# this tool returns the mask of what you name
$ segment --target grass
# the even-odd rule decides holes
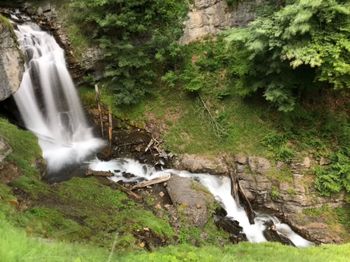
[[[4,120],[0,119],[0,135],[6,139],[14,150],[7,160],[21,168],[21,175],[13,179],[8,185],[0,183],[0,215],[11,221],[13,225],[22,228],[31,236],[73,242],[88,243],[108,248],[117,234],[116,248],[121,251],[141,250],[138,232],[148,228],[156,238],[167,244],[177,243],[180,233],[175,231],[170,223],[170,218],[167,214],[160,217],[155,215],[146,198],[145,203],[132,200],[124,193],[103,184],[97,178],[76,178],[57,184],[49,185],[40,180],[40,175],[34,164],[41,154],[36,138],[28,132],[21,130]],[[213,221],[210,221],[204,230],[210,237],[205,241],[201,241],[202,244],[218,244],[223,235],[221,231],[217,230]],[[201,237],[201,230],[188,226],[188,232],[180,232],[183,239],[182,243],[191,243]]]
[[[331,261],[338,262],[347,261],[350,254],[350,245],[329,246],[325,246],[302,249],[293,248],[272,243],[259,244],[242,243],[238,245],[232,245],[221,248],[213,246],[206,246],[199,248],[187,245],[174,246],[163,248],[151,253],[147,252],[134,252],[127,254],[116,251],[111,257],[111,261],[160,261],[164,262],[187,261],[283,261],[299,261],[303,262],[322,261]],[[94,261],[107,261],[110,253],[106,250],[93,246],[60,242],[53,240],[34,238],[29,237],[21,230],[15,228],[1,217],[0,224],[0,256],[2,260],[7,262],[24,261],[46,261],[50,262],[67,261],[77,262]]]
[[[327,224],[334,232],[338,232],[338,234],[342,236],[342,238],[348,241],[350,240],[349,236],[350,232],[350,209],[349,205],[343,206],[345,207],[340,207],[334,208],[327,205],[323,205],[322,207],[318,208],[312,208],[304,210],[303,214],[307,215],[309,218],[317,220],[318,219]]]
[[[4,219],[4,217],[0,216],[0,232],[1,236],[0,243],[0,254],[1,260],[5,262],[24,261],[70,261],[74,262],[83,261],[107,261],[109,255],[107,251],[96,247],[92,247],[69,243],[57,242],[47,239],[31,238],[26,235],[24,231],[14,227]],[[116,256],[113,260],[117,261]]]
[[[0,118],[0,136],[4,137],[13,149],[13,152],[9,155],[8,160],[16,163],[20,167],[21,171],[27,175],[27,176],[38,175],[38,171],[35,164],[36,160],[41,158],[41,150],[38,144],[36,137],[31,133],[27,131],[21,130],[15,126],[10,124],[7,120]]]
[[[286,162],[301,161],[306,156],[311,156],[316,159],[328,155],[337,148],[347,143],[350,138],[348,109],[346,105],[333,110],[331,101],[321,102],[323,106],[306,104],[297,108],[295,112],[288,114],[277,112],[264,101],[257,97],[243,98],[238,96],[227,77],[227,60],[221,51],[225,48],[221,42],[206,41],[183,47],[185,56],[183,65],[169,77],[155,84],[155,88],[148,97],[136,106],[119,108],[113,102],[113,95],[107,90],[102,88],[102,102],[107,106],[111,107],[116,116],[128,120],[133,124],[142,127],[149,123],[159,127],[163,138],[165,147],[175,153],[188,153],[208,155],[216,155],[222,153],[236,154],[240,153],[263,156],[272,160]],[[94,89],[84,88],[81,92],[83,100],[94,105],[93,96]],[[324,98],[333,97],[335,94],[327,94]],[[200,94],[200,100],[196,94]],[[189,90],[200,90],[195,92]]]

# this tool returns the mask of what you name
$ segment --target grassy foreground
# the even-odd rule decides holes
[[[160,261],[164,262],[185,261],[298,261],[347,261],[350,254],[350,245],[316,247],[305,249],[298,249],[271,243],[261,244],[253,244],[245,243],[229,246],[222,248],[211,246],[196,248],[188,245],[172,246],[160,249],[153,253],[143,252],[137,252],[126,255],[115,252],[111,256],[108,250],[95,247],[69,243],[50,241],[43,239],[36,239],[27,237],[24,231],[13,227],[1,217],[0,226],[0,253],[1,261],[7,262],[18,261],[71,261],[75,262],[86,261],[108,261],[110,256],[110,261]]]

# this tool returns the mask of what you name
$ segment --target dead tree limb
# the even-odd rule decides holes
[[[217,122],[210,110],[209,108],[203,99],[199,94],[198,97],[200,101],[203,106],[209,117],[210,121],[214,127],[215,133],[219,136],[221,136],[226,133],[225,132],[221,125]]]
[[[104,137],[104,133],[103,120],[102,110],[100,102],[100,93],[98,85],[97,84],[95,85],[96,99],[97,105],[99,113],[100,126],[101,130],[101,136]]]
[[[132,187],[131,190],[142,188],[152,185],[162,183],[168,181],[171,177],[170,173],[169,175],[164,176],[150,180],[139,183]]]
[[[108,135],[109,133],[109,138],[110,146],[112,145],[113,139],[113,123],[112,110],[110,106],[109,108],[109,118],[108,116],[109,122],[109,127],[108,131],[109,129]]]

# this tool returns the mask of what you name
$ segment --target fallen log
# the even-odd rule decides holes
[[[169,175],[164,176],[150,180],[144,181],[137,184],[132,187],[131,190],[142,188],[152,185],[162,183],[168,181],[171,177],[170,173]]]
[[[133,192],[129,189],[119,184],[116,184],[119,190],[125,193],[131,197],[136,200],[142,200],[142,197],[139,195]]]

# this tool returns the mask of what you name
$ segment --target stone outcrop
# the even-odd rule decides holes
[[[195,181],[189,178],[185,178],[176,176],[172,176],[170,180],[167,183],[167,190],[171,200],[176,207],[179,214],[182,214],[182,218],[192,225],[202,227],[207,223],[209,218],[211,214],[210,209],[211,206],[214,206],[215,201],[213,197],[202,185]]]
[[[12,26],[6,19],[0,16],[0,101],[4,100],[13,94],[19,88],[22,78],[24,70],[24,64],[21,53],[19,49],[15,34],[14,34]]]
[[[176,169],[181,170],[187,170],[194,173],[209,173],[215,175],[224,175],[229,173],[229,170],[227,166],[224,161],[223,157],[214,158],[216,157],[203,156],[187,154],[183,154],[185,155],[178,156],[180,157],[175,161],[174,166]]]
[[[184,45],[202,38],[208,35],[212,35],[231,27],[247,25],[250,21],[254,20],[256,13],[256,7],[264,3],[264,0],[253,0],[239,1],[231,7],[229,7],[226,0],[194,0],[190,7],[190,11],[188,15],[188,19],[185,23],[184,34],[180,41]]]
[[[211,157],[207,157],[196,155],[183,155],[178,157],[175,167],[189,170],[194,173],[200,173],[205,172],[218,175],[229,175],[231,170],[235,170],[237,176],[242,190],[256,211],[261,211],[274,214],[286,222],[297,232],[316,243],[340,243],[344,240],[341,236],[341,226],[338,231],[328,224],[327,219],[322,217],[313,217],[308,214],[309,210],[320,209],[324,207],[333,208],[344,207],[346,203],[344,194],[339,194],[333,197],[321,197],[315,190],[313,176],[308,174],[315,161],[311,159],[305,159],[300,163],[293,163],[289,165],[280,162],[274,163],[263,157],[238,155],[234,157],[223,156]]]

